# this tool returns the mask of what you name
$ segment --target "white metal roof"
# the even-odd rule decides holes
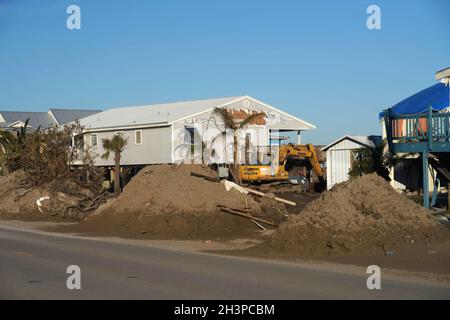
[[[331,147],[342,141],[347,139],[366,147],[370,148],[374,148],[375,147],[374,143],[370,138],[370,136],[354,135],[346,135],[342,137],[325,146],[322,150],[325,151]]]
[[[110,109],[84,118],[80,119],[80,123],[88,130],[92,129],[101,130],[127,128],[149,126],[167,126],[175,122],[200,114],[217,107],[221,107],[243,99],[251,99],[263,105],[290,117],[294,120],[300,122],[304,130],[316,128],[315,126],[307,122],[297,118],[248,96],[231,97],[179,102],[140,106],[119,108]]]
[[[167,125],[177,120],[203,111],[207,109],[216,107],[234,101],[240,97],[229,97],[225,98],[203,100],[180,102],[140,106],[119,108],[110,109],[87,117],[80,120],[80,123],[87,129],[94,128],[98,129],[105,128],[116,128],[132,126],[155,125]]]

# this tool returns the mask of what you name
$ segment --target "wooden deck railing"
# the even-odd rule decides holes
[[[433,112],[430,107],[428,112],[415,115],[391,115],[391,110],[386,110],[384,116],[388,142],[391,149],[396,152],[420,152],[424,150],[432,152],[450,152],[450,113],[440,112]]]

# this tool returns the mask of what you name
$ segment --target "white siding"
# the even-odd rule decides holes
[[[122,155],[121,165],[139,165],[154,164],[171,163],[172,144],[171,137],[171,127],[162,127],[158,128],[137,129],[142,131],[141,140],[142,138],[142,144],[135,144],[135,130],[127,130],[121,131],[128,140],[128,144]],[[98,166],[109,166],[114,164],[114,156],[112,153],[108,160],[101,159],[101,155],[106,151],[102,147],[102,139],[111,138],[116,131],[114,132],[97,132],[98,136],[98,146],[92,149],[97,155],[95,163]],[[90,144],[90,133],[88,133],[84,142]]]
[[[351,157],[350,150],[327,150],[327,189],[329,189],[336,184],[343,182],[348,180],[348,173],[351,167],[351,163],[350,158]]]
[[[354,150],[364,148],[364,146],[362,145],[346,139],[330,147],[327,151],[327,189],[331,189],[335,184],[341,183],[346,181],[349,179],[348,174],[351,168],[352,162],[352,157],[351,150]]]
[[[214,150],[214,156],[210,155],[210,152],[206,152],[203,160],[208,163],[233,163],[233,136],[231,131],[226,131],[225,140],[221,133],[224,129],[219,117],[212,112],[214,111],[209,111],[173,124],[173,161],[176,163],[190,158],[191,147],[186,138],[186,127],[195,128],[195,135],[199,140],[194,145],[200,145],[201,141],[205,142],[209,151]],[[266,125],[252,125],[239,131],[239,136],[238,140],[239,146],[239,161],[241,164],[245,163],[245,138],[247,133],[251,134],[250,147],[251,145],[250,158],[251,163],[256,163],[256,147],[268,147],[269,137],[269,129],[277,124],[283,125],[280,115],[274,116],[274,112],[261,105],[251,105],[248,109],[267,112],[271,112],[271,118],[267,120]],[[195,151],[194,157],[197,161],[201,160],[201,153],[199,147],[199,152]],[[235,107],[232,104],[229,108]]]

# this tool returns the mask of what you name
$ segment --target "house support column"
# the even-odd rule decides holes
[[[424,151],[423,153],[422,151],[422,163],[423,183],[423,203],[424,207],[428,209],[429,207],[429,187],[428,160],[428,151]]]
[[[300,145],[302,143],[301,138],[301,132],[299,129],[297,132],[297,144]]]

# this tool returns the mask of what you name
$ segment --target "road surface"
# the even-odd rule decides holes
[[[0,227],[0,298],[5,299],[332,299],[382,299],[403,298],[408,299],[423,298],[450,299],[450,286],[443,286],[431,283],[421,283],[382,279],[382,289],[369,291],[366,286],[367,275],[316,270],[300,265],[169,250],[145,246],[93,240]],[[70,265],[78,265],[81,269],[81,290],[68,290],[66,284],[67,277],[66,268]]]

